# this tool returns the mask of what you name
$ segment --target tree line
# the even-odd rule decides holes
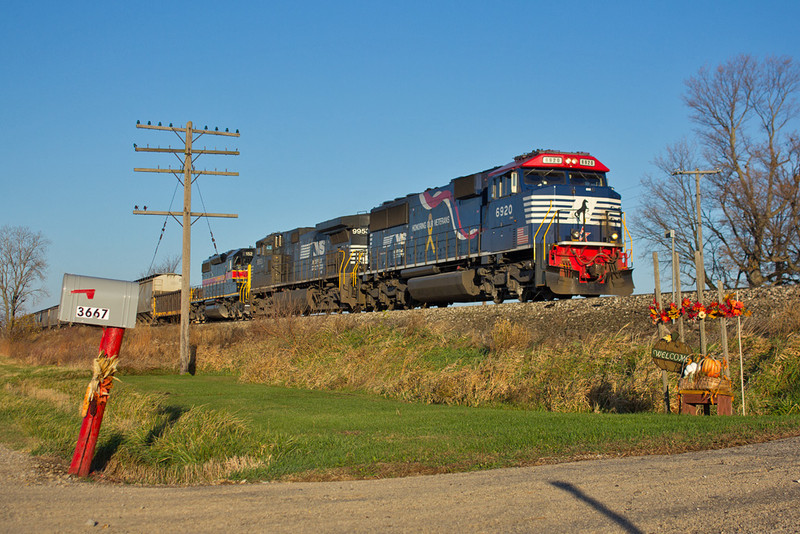
[[[683,99],[695,127],[693,136],[670,144],[653,162],[660,172],[641,181],[647,194],[634,220],[634,235],[667,249],[672,245],[666,231],[675,229],[675,245],[682,258],[692,258],[699,247],[695,199],[697,194],[694,175],[674,175],[675,170],[718,169],[720,173],[704,175],[701,182],[703,253],[705,260],[705,279],[710,290],[717,279],[728,287],[777,285],[797,282],[800,278],[800,143],[797,128],[799,115],[800,67],[791,57],[770,57],[760,60],[749,55],[739,55],[714,68],[703,67],[686,81]],[[684,261],[682,277],[695,283],[694,265]]]

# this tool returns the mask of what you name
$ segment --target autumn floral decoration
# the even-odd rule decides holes
[[[655,299],[649,308],[652,324],[668,324],[682,317],[691,321],[720,318],[732,318],[742,316],[750,316],[751,312],[745,308],[742,302],[736,299],[731,295],[727,295],[722,303],[716,301],[706,305],[688,298],[683,299],[680,306],[673,302],[662,310]]]

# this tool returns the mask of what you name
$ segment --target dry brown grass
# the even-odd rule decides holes
[[[210,324],[192,328],[192,343],[197,345],[197,372],[237,372],[243,381],[315,389],[366,391],[398,399],[474,406],[505,403],[556,411],[598,411],[627,412],[661,410],[661,372],[652,362],[649,349],[657,335],[640,338],[621,332],[585,335],[582,339],[548,338],[509,316],[478,326],[446,320],[431,320],[422,309],[410,312],[299,317],[277,316],[247,322]],[[800,307],[786,302],[773,308],[769,318],[747,319],[743,344],[746,374],[750,383],[754,375],[786,372],[766,362],[793,361],[794,349],[786,347],[790,332],[800,331]],[[87,367],[96,354],[100,330],[83,327],[34,334],[14,345],[15,356],[30,363]],[[178,370],[178,325],[145,327],[127,332],[119,359],[123,372],[144,372],[154,369]],[[718,329],[714,323],[708,328],[713,350],[718,350]],[[736,335],[730,334],[731,355],[737,354]],[[731,371],[736,383],[738,363],[732,355]]]
[[[125,460],[113,455],[102,471],[102,478],[117,482],[157,485],[199,485],[239,483],[244,481],[233,481],[235,474],[244,471],[254,471],[260,469],[267,469],[272,462],[272,458],[261,459],[250,456],[240,456],[236,455],[228,458],[210,460],[199,464],[192,464],[175,466],[162,469],[158,466],[138,464],[126,464]]]

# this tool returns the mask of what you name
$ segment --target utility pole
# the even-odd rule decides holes
[[[184,190],[183,212],[133,210],[134,215],[152,215],[171,216],[183,226],[180,332],[180,374],[184,374],[189,370],[190,354],[189,334],[191,291],[190,287],[191,247],[191,224],[202,217],[238,218],[236,214],[191,212],[191,190],[193,182],[201,175],[238,176],[239,172],[198,170],[193,167],[194,160],[201,155],[239,155],[239,151],[194,149],[192,143],[204,135],[217,135],[239,137],[239,132],[209,130],[207,126],[202,129],[194,129],[190,120],[184,128],[169,126],[142,124],[137,120],[137,128],[174,132],[184,143],[185,149],[139,147],[134,143],[135,152],[153,152],[174,154],[181,161],[179,154],[183,154],[182,168],[135,168],[134,172],[171,173],[183,184]],[[178,220],[179,215],[182,219]]]
[[[705,288],[705,277],[703,247],[702,228],[702,217],[700,195],[700,179],[702,175],[720,174],[721,170],[702,170],[696,169],[692,171],[677,170],[672,173],[673,176],[680,175],[694,175],[696,183],[696,196],[697,226],[695,262],[696,266],[697,290],[697,300],[702,304],[704,303],[703,292]],[[706,354],[706,338],[705,325],[704,321],[700,321],[701,352],[704,357]]]

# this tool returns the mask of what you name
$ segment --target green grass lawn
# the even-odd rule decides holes
[[[201,483],[223,480],[320,480],[398,476],[557,462],[590,457],[677,452],[734,445],[800,434],[800,416],[700,417],[648,413],[626,414],[536,412],[504,407],[467,407],[409,403],[361,393],[314,391],[241,383],[234,375],[197,375],[149,374],[122,375],[111,394],[95,456],[94,469],[103,477],[130,482]],[[51,367],[29,367],[0,359],[0,441],[42,455],[54,456],[67,463],[71,457],[81,420],[77,410],[90,373]]]
[[[290,443],[266,475],[270,478],[293,475],[303,478],[327,478],[338,475],[363,477],[451,471],[560,461],[596,455],[646,454],[723,446],[767,438],[774,434],[800,433],[800,417],[698,417],[657,414],[570,414],[499,408],[476,408],[408,403],[357,393],[308,391],[239,383],[233,376],[149,376],[128,376],[115,394],[124,395],[127,388],[149,393],[166,395],[166,404],[187,408],[199,405],[228,412],[247,422],[256,433],[281,437]]]

